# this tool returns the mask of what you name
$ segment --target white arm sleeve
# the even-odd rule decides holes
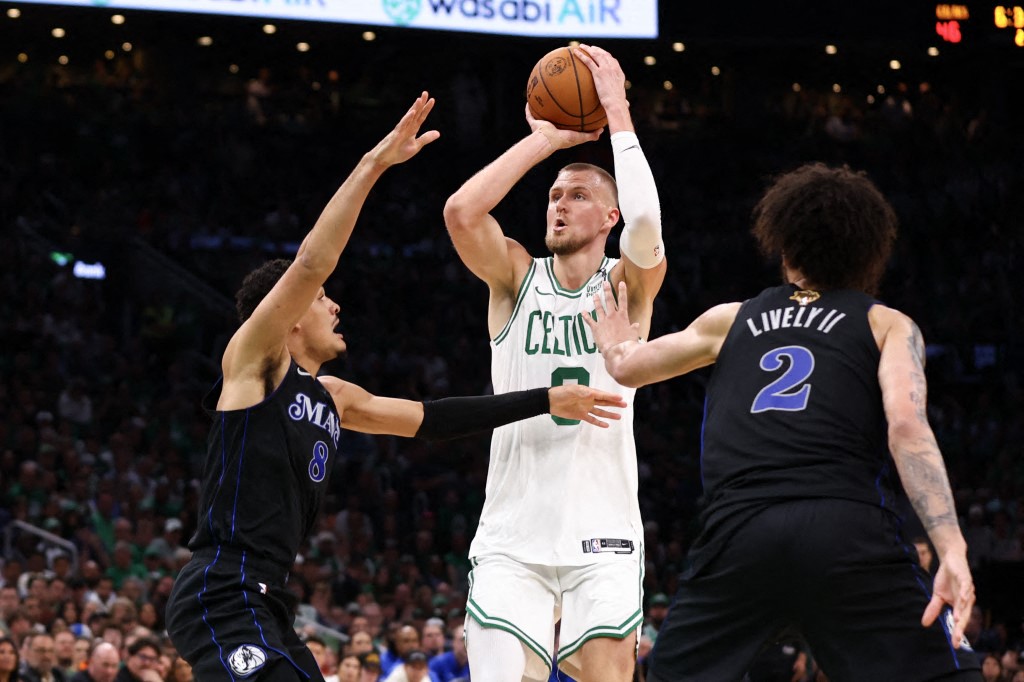
[[[611,136],[616,180],[618,186],[619,206],[624,223],[623,231],[620,237],[620,252],[640,268],[649,269],[655,267],[664,259],[665,248],[663,244],[659,197],[651,169],[641,149],[636,134],[629,131],[618,131]]]

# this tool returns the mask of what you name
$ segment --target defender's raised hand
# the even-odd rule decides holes
[[[391,132],[380,141],[370,153],[374,160],[381,165],[390,166],[406,161],[418,153],[423,147],[439,138],[441,134],[436,130],[429,130],[420,135],[418,131],[436,103],[429,95],[427,91],[423,91]]]
[[[584,315],[583,319],[593,332],[598,349],[603,354],[612,347],[627,341],[635,341],[640,338],[639,323],[631,323],[628,312],[627,286],[625,281],[620,282],[618,288],[618,301],[613,297],[610,282],[604,281],[601,293],[593,296],[596,320],[590,316]]]

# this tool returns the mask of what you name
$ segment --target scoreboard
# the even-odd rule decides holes
[[[978,43],[994,45],[1006,45],[1024,48],[1024,4],[1014,5],[983,3],[961,4],[944,4],[935,4],[934,20],[935,24],[935,34],[945,42],[955,44]]]

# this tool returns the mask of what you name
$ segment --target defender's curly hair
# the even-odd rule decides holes
[[[800,271],[811,282],[823,289],[855,289],[871,294],[876,294],[896,237],[898,221],[893,209],[878,189],[864,173],[853,171],[846,166],[831,168],[821,163],[810,163],[777,177],[754,208],[752,232],[764,254],[773,259],[784,255],[789,266]]]
[[[240,288],[235,295],[237,311],[241,322],[245,322],[252,314],[255,309],[271,290],[292,263],[290,259],[275,259],[265,263],[248,274],[244,279]]]

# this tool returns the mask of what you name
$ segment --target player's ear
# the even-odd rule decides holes
[[[614,207],[610,207],[607,216],[607,221],[608,229],[614,228],[618,222],[621,214],[619,208],[612,206]]]

